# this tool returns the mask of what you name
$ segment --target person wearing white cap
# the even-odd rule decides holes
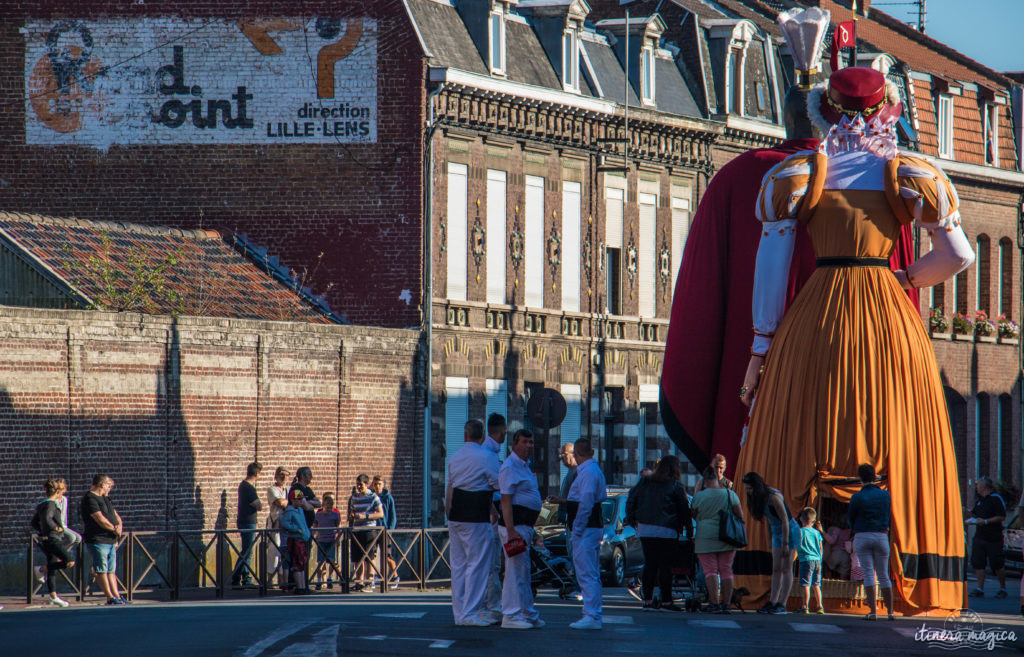
[[[593,449],[589,440],[581,438],[574,443],[574,456],[577,463],[577,475],[568,494],[568,518],[567,531],[571,531],[573,544],[573,562],[583,598],[583,617],[569,626],[574,629],[593,630],[602,629],[602,588],[600,574],[599,552],[603,531],[602,502],[607,498],[605,478],[599,466],[593,459]]]
[[[449,523],[451,576],[452,582],[452,608],[456,625],[484,627],[495,624],[495,619],[483,615],[483,604],[493,551],[493,532],[491,521],[493,492],[498,486],[498,456],[483,445],[483,424],[478,420],[471,420],[465,424],[465,443],[450,459],[448,465],[448,482],[446,492],[446,510]]]

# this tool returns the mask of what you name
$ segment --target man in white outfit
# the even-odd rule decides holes
[[[492,532],[493,542],[491,568],[487,581],[487,586],[484,601],[484,614],[496,623],[502,621],[502,588],[500,574],[503,553],[498,531],[498,516],[496,512],[492,518]],[[487,435],[484,440],[484,445],[498,456],[500,462],[501,450],[506,438],[507,423],[504,415],[493,413],[487,417]],[[495,505],[500,507],[500,493],[495,492]]]
[[[483,445],[483,424],[478,420],[471,420],[465,424],[465,443],[449,460],[446,494],[446,510],[449,522],[449,542],[452,588],[452,606],[456,625],[483,627],[495,624],[495,620],[483,615],[483,603],[493,551],[493,531],[491,522],[493,492],[498,486],[498,456]]]
[[[588,439],[579,439],[574,444],[574,456],[577,463],[577,474],[568,494],[568,518],[567,531],[571,531],[573,544],[573,563],[583,598],[583,617],[569,626],[574,629],[587,630],[602,629],[602,588],[600,576],[599,549],[603,533],[602,502],[607,498],[605,478],[598,465],[593,459],[593,449]]]
[[[534,606],[534,599],[531,584],[531,564],[529,548],[535,537],[534,526],[542,506],[542,502],[536,474],[528,467],[534,444],[532,431],[518,430],[512,438],[511,452],[500,469],[499,476],[503,525],[499,527],[502,543],[518,538],[525,542],[527,550],[514,556],[506,556],[505,574],[502,592],[502,627],[508,629],[529,629],[543,627],[544,623]]]

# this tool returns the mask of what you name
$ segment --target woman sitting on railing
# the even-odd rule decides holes
[[[62,481],[50,479],[45,482],[47,498],[38,505],[31,524],[38,534],[41,548],[47,559],[47,565],[35,567],[37,581],[45,581],[49,597],[48,604],[61,607],[68,607],[69,603],[59,597],[56,592],[55,577],[57,572],[75,565],[74,557],[65,548],[63,536],[64,530],[61,521],[61,510],[57,502],[62,498],[65,489]]]

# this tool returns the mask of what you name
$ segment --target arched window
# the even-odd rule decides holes
[[[976,266],[976,309],[984,311],[987,315],[991,315],[990,292],[990,277],[991,265],[990,242],[988,235],[981,234],[977,237],[976,244],[977,261]]]
[[[1013,279],[1014,275],[1013,252],[1013,244],[1010,238],[1004,237],[999,240],[999,276],[998,299],[998,313],[1012,320],[1013,316]]]
[[[968,480],[974,468],[968,468],[967,451],[967,404],[965,399],[952,388],[944,387],[944,391],[949,414],[950,423],[958,474],[958,479],[962,494],[967,490]]]
[[[968,288],[967,269],[956,275],[953,280],[954,286],[954,295],[955,313],[966,314],[968,311],[967,294]]]
[[[991,452],[990,445],[991,437],[989,411],[989,395],[985,393],[979,393],[976,398],[975,426],[976,430],[975,441],[976,454],[975,473],[975,479],[986,475],[991,476]]]

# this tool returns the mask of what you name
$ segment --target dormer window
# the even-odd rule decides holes
[[[950,95],[940,94],[938,98],[938,110],[937,114],[938,132],[938,151],[939,157],[947,159],[953,159],[954,155],[953,144],[953,99]]]
[[[580,91],[579,72],[579,56],[578,33],[574,27],[570,27],[563,32],[562,45],[562,78],[564,90],[578,93]]]
[[[985,159],[986,164],[994,166],[998,166],[999,160],[999,129],[998,125],[999,113],[999,106],[994,104],[987,103],[983,105],[984,119],[984,125],[983,129],[984,133]]]
[[[655,104],[655,55],[653,45],[648,44],[643,47],[641,54],[641,83],[642,101],[646,104]]]
[[[500,3],[495,3],[488,20],[489,48],[489,66],[492,74],[501,75],[506,75],[506,32],[504,6]]]

